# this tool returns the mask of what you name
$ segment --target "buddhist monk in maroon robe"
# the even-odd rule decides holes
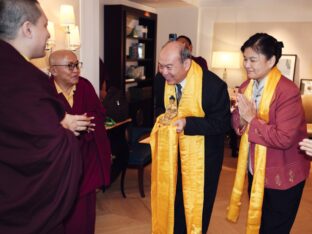
[[[33,0],[0,0],[0,150],[0,234],[59,234],[64,233],[63,221],[73,206],[76,199],[82,170],[82,161],[78,142],[74,134],[78,135],[80,131],[86,129],[91,122],[86,116],[67,116],[61,102],[57,99],[47,75],[30,63],[29,59],[41,57],[45,55],[45,45],[49,35],[46,27],[47,19],[38,2]]]
[[[95,212],[96,190],[104,185],[109,185],[110,165],[110,148],[109,143],[104,126],[105,118],[105,111],[93,87],[89,81],[79,76],[81,64],[77,59],[76,55],[72,51],[64,50],[52,52],[49,59],[51,76],[51,82],[55,88],[59,98],[63,103],[67,113],[72,114],[85,114],[88,116],[93,116],[94,130],[87,132],[82,132],[79,137],[80,148],[83,158],[83,178],[80,185],[79,198],[76,203],[74,208],[65,223],[65,229],[67,234],[93,234],[95,223]]]

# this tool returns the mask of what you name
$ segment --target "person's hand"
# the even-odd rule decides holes
[[[181,119],[180,119],[174,122],[173,125],[174,126],[176,126],[176,132],[179,133],[183,132],[184,128],[186,124],[186,120],[187,119],[183,118]]]
[[[300,143],[299,141],[300,150],[306,151],[305,152],[306,154],[310,156],[312,156],[312,140],[307,138],[305,139],[303,139]]]
[[[91,132],[89,131],[94,131],[95,124],[90,122],[95,118],[93,117],[88,117],[87,114],[79,115],[75,115],[67,114],[67,112],[64,118],[61,122],[61,125],[65,128],[70,130],[77,136],[79,136],[81,131],[86,131]]]
[[[254,101],[249,101],[244,95],[239,93],[237,96],[237,103],[240,116],[243,119],[247,122],[250,123],[253,118],[256,117],[256,105]]]
[[[248,125],[248,124],[245,120],[241,119],[240,124],[241,125],[237,128],[234,128],[235,133],[239,136],[242,136],[246,130]]]

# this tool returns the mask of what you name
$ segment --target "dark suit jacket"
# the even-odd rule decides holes
[[[201,135],[205,136],[205,151],[206,167],[209,163],[213,172],[219,174],[223,158],[224,137],[226,133],[230,128],[230,102],[226,83],[213,73],[207,70],[203,70],[202,101],[202,106],[205,113],[205,117],[186,117],[186,125],[184,131],[184,135]],[[159,72],[154,79],[154,89],[155,113],[156,117],[165,112],[164,101],[164,91],[165,79]]]
[[[60,121],[64,118],[65,111],[53,91],[47,75],[34,66],[9,44],[0,39],[0,174],[0,233],[28,234],[41,233],[58,233],[66,216],[74,203],[78,190],[78,184],[81,173],[81,159],[78,142],[74,134],[60,125]]]

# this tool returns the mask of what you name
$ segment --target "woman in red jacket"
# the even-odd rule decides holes
[[[298,146],[299,142],[307,136],[305,119],[299,90],[294,83],[282,75],[276,66],[282,54],[283,43],[278,41],[273,37],[265,33],[257,33],[248,39],[241,48],[244,59],[243,64],[248,78],[240,87],[237,99],[237,107],[232,116],[232,124],[237,133],[242,136],[240,145],[237,171],[227,218],[234,223],[238,217],[241,195],[246,171],[248,171],[248,189],[250,197],[247,226],[247,233],[290,233],[299,205],[306,178],[309,174],[310,163]]]

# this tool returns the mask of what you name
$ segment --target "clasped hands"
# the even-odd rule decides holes
[[[244,94],[238,93],[237,96],[237,100],[236,105],[237,105],[240,117],[240,129],[236,132],[243,132],[245,129],[248,123],[249,123],[253,120],[252,119],[256,117],[256,105],[255,101],[249,101]]]
[[[95,124],[91,122],[94,118],[95,117],[88,117],[86,113],[82,115],[75,115],[67,114],[67,112],[63,120],[61,121],[61,125],[65,128],[70,130],[77,136],[79,136],[82,131],[88,131],[86,132],[94,131]]]

